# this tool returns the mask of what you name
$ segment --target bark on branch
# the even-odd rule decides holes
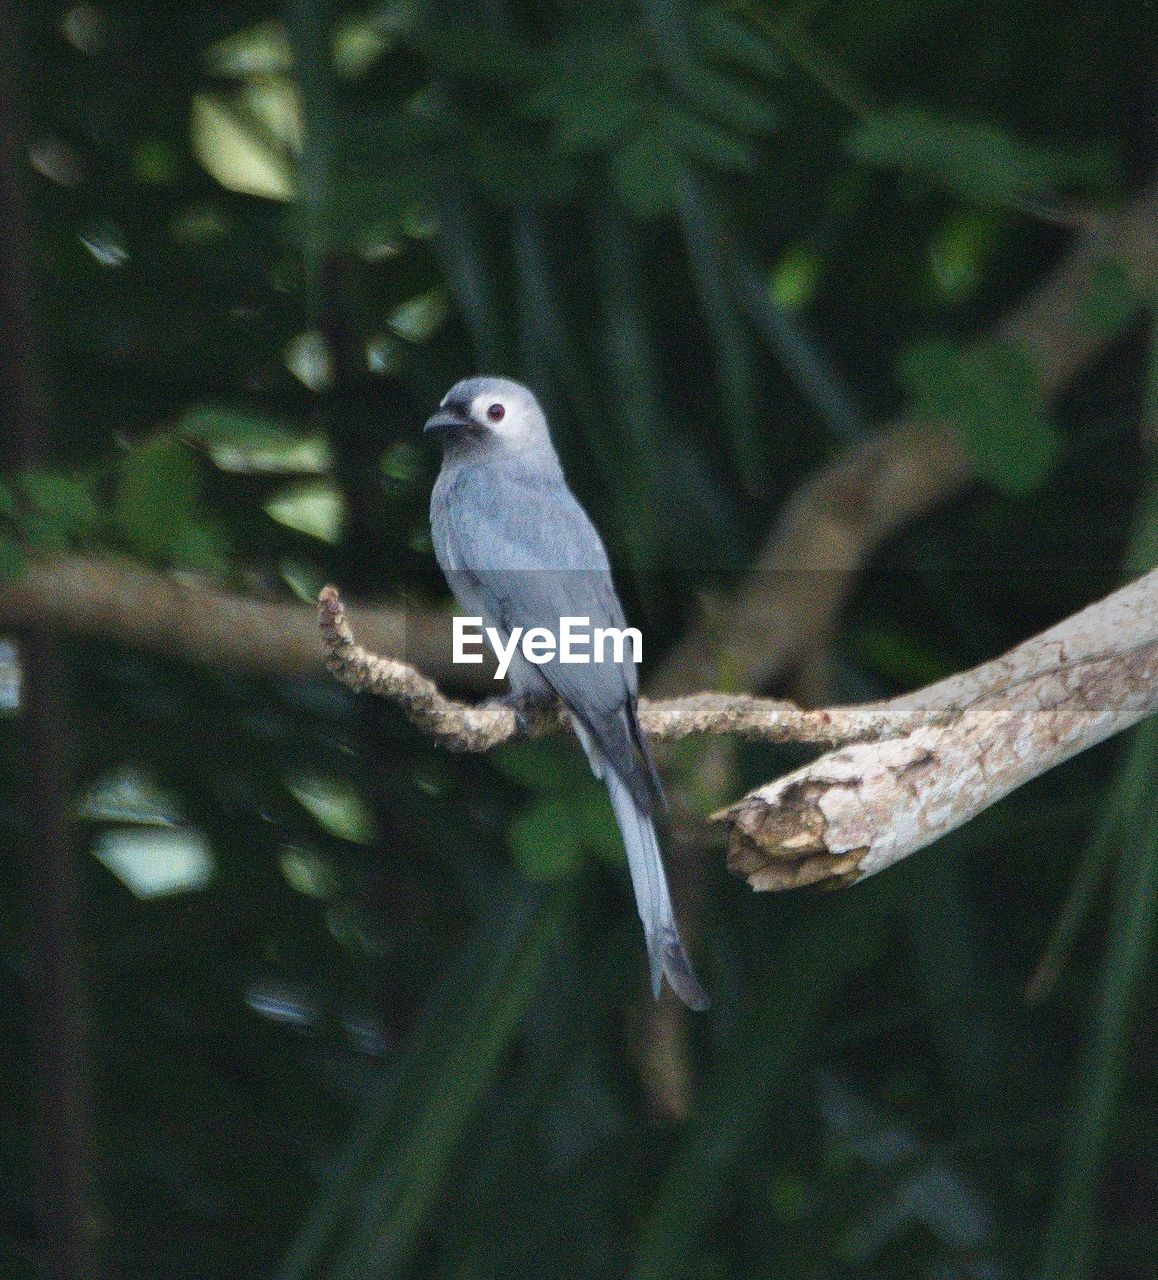
[[[523,734],[514,708],[498,698],[472,705],[447,697],[432,680],[407,663],[371,652],[358,643],[336,587],[328,586],[319,595],[318,617],[328,668],[338,679],[356,691],[368,692],[395,702],[416,726],[450,750],[482,752]],[[895,731],[898,722],[887,703],[809,711],[788,701],[742,695],[703,693],[662,700],[640,699],[640,722],[650,739],[677,740],[695,733],[730,735],[769,742],[827,745],[860,741]],[[528,732],[534,737],[566,729],[567,719],[557,706],[528,711]]]
[[[851,882],[887,867],[961,825],[1027,781],[1158,710],[1158,574],[1156,570],[994,661],[889,704],[903,724],[922,704],[928,718],[911,729],[876,741],[847,745],[755,791],[715,816],[730,825],[729,866],[757,889],[781,889],[822,882]]]
[[[962,824],[1021,784],[1158,709],[1158,574],[1158,569],[995,660],[901,698],[859,706],[807,711],[783,700],[711,693],[640,703],[640,721],[649,737],[674,740],[693,734],[736,735],[771,742],[841,745],[839,749],[747,796],[715,817],[731,825],[729,865],[758,889],[786,888],[819,882],[855,880],[891,864]],[[520,734],[514,709],[496,700],[472,706],[444,697],[433,682],[405,663],[375,655],[357,644],[336,588],[326,587],[319,598],[319,619],[329,667],[347,686],[394,700],[417,726],[451,749],[481,752]],[[535,735],[557,731],[566,723],[558,708],[538,712],[528,728]]]

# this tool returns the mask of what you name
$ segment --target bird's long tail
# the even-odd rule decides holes
[[[654,824],[650,815],[642,811],[627,786],[611,765],[603,770],[615,816],[624,841],[639,914],[643,925],[648,951],[653,993],[658,999],[664,976],[678,997],[693,1010],[702,1011],[708,1007],[709,999],[697,979],[679,936]]]

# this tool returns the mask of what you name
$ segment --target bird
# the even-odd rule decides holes
[[[544,413],[531,389],[504,377],[478,376],[454,384],[423,428],[442,442],[442,465],[432,490],[430,516],[434,554],[461,609],[495,630],[505,644],[515,630],[544,627],[557,637],[562,617],[586,619],[592,628],[626,626],[605,547],[595,527],[566,482]],[[594,774],[604,782],[624,845],[648,953],[652,993],[658,1000],[664,980],[688,1007],[701,1012],[710,1005],[680,938],[656,831],[656,813],[665,803],[659,776],[639,722],[636,656],[623,647],[604,661],[562,662],[557,655],[538,665],[516,650],[508,670],[509,698],[523,722],[533,704],[556,700],[564,706]]]

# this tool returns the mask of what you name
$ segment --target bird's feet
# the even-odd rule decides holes
[[[557,700],[553,694],[517,694],[509,693],[489,700],[495,704],[509,707],[514,713],[520,735],[524,737],[530,736],[535,721],[557,706]]]

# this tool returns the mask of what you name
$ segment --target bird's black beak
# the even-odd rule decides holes
[[[436,411],[427,421],[423,429],[425,433],[442,433],[458,431],[474,426],[468,411],[461,407],[451,404],[447,404]]]

